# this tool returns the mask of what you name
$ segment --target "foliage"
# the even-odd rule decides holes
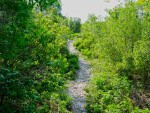
[[[69,26],[71,30],[75,33],[79,33],[80,32],[81,24],[81,19],[76,17],[72,18],[70,18],[69,21]]]
[[[106,10],[109,14],[109,16],[105,18],[105,21],[103,21],[99,18],[93,15],[89,15],[88,20],[82,25],[81,30],[81,38],[77,39],[77,40],[74,44],[78,50],[80,50],[83,54],[89,58],[91,62],[93,67],[92,69],[93,77],[89,85],[86,89],[87,95],[87,103],[88,101],[87,108],[88,112],[93,112],[97,113],[106,112],[121,112],[119,113],[126,112],[145,112],[145,113],[149,112],[149,102],[139,100],[147,100],[148,96],[147,91],[149,94],[150,74],[150,58],[149,54],[150,42],[150,24],[149,17],[150,13],[149,6],[149,0],[140,0],[136,2],[131,1],[127,1],[124,6],[120,5],[116,6],[113,10]],[[146,96],[140,96],[136,97],[137,93],[141,93]]]
[[[23,112],[67,112],[72,109],[70,105],[71,99],[66,94],[65,84],[67,79],[71,79],[75,78],[75,69],[79,68],[77,56],[70,54],[67,48],[67,39],[69,39],[71,35],[70,28],[65,25],[65,20],[59,13],[56,3],[59,4],[56,0],[29,0],[29,2],[22,0],[18,1],[18,0],[11,1],[7,0],[2,0],[4,1],[0,1],[0,47],[1,45],[0,52],[0,112],[3,113],[12,112],[10,113],[18,112],[22,113]],[[44,10],[48,4],[52,6],[47,10],[49,11]],[[37,6],[33,5],[38,2]],[[39,10],[41,8],[42,12]]]

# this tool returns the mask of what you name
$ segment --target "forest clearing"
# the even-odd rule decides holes
[[[89,14],[88,18],[85,22],[81,22],[81,19],[77,17],[70,17],[64,16],[61,12],[62,8],[61,0],[0,0],[0,113],[150,113],[150,0],[125,0],[124,4],[120,4],[111,9],[105,9],[108,15],[104,18],[93,14]]]

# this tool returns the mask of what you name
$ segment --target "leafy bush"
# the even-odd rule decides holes
[[[57,0],[51,1],[38,1],[28,2],[24,0],[17,1],[15,0],[14,1],[8,0],[9,1],[2,0],[0,3],[0,7],[2,16],[0,16],[0,47],[0,92],[0,112],[3,113],[12,112],[10,113],[21,112],[38,112],[36,113],[44,112],[67,112],[71,109],[70,105],[71,99],[67,96],[65,86],[67,79],[71,79],[75,77],[75,69],[79,68],[77,56],[70,54],[67,48],[67,41],[70,37],[71,32],[69,27],[66,26],[66,20],[60,15],[59,8],[59,3]],[[51,6],[48,10],[44,10],[49,3]],[[39,7],[33,7],[35,3],[39,3]],[[42,2],[44,6],[40,6]]]
[[[150,79],[149,72],[150,67],[149,62],[150,62],[149,49],[150,48],[149,41],[150,43],[149,36],[150,24],[149,17],[150,13],[149,11],[150,9],[148,5],[150,1],[146,0],[142,1],[143,0],[139,0],[136,2],[130,1],[126,1],[124,6],[120,5],[116,6],[113,10],[106,10],[109,14],[109,16],[105,18],[105,22],[100,20],[102,19],[90,14],[88,20],[82,25],[80,34],[81,36],[74,44],[77,49],[81,51],[83,55],[87,56],[92,64],[92,71],[93,77],[90,82],[89,86],[86,88],[87,96],[87,105],[86,107],[88,112],[100,113],[107,112],[113,113],[117,112],[121,113],[126,112],[149,112],[149,102],[142,100],[147,100],[149,92],[149,83]],[[137,95],[141,92],[144,96]]]

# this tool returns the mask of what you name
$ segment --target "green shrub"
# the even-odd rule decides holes
[[[45,2],[40,2],[46,7],[43,7],[39,4],[41,6],[41,10],[46,9],[47,3],[52,6],[48,9],[40,12],[38,6],[33,7],[37,1],[33,1],[33,3],[27,3],[26,0],[15,1],[7,0],[9,1],[2,0],[0,2],[1,12],[4,17],[0,16],[0,47],[1,45],[0,52],[0,112],[3,113],[17,113],[15,112],[24,113],[59,112],[66,112],[71,111],[70,104],[71,100],[66,93],[65,84],[67,83],[67,79],[71,79],[75,78],[75,69],[79,68],[77,55],[73,55],[69,53],[67,46],[67,39],[70,38],[71,34],[70,28],[66,26],[66,21],[68,20],[63,18],[58,11],[58,7],[59,3],[57,0],[53,1],[49,0]],[[55,1],[55,6],[52,5]]]
[[[117,113],[132,112],[150,112],[148,107],[149,103],[146,103],[146,106],[141,103],[137,107],[134,101],[141,101],[130,96],[134,93],[138,93],[134,89],[141,93],[141,92],[145,95],[149,87],[150,75],[149,77],[150,59],[149,53],[150,47],[149,40],[150,20],[149,16],[150,14],[148,5],[150,2],[147,0],[141,1],[143,0],[138,0],[137,2],[129,1],[125,2],[124,6],[119,5],[114,8],[110,10],[106,10],[109,16],[105,18],[105,22],[100,20],[102,19],[90,14],[88,20],[82,25],[80,34],[81,38],[77,40],[74,44],[77,49],[81,51],[83,55],[87,57],[93,67],[92,72],[93,77],[90,82],[88,87],[85,89],[87,93],[87,104],[86,108],[89,113],[112,113],[119,112]],[[141,11],[142,13],[138,12]]]

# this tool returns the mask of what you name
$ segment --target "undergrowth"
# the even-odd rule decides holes
[[[53,113],[60,112],[62,113],[67,112],[71,112],[71,105],[72,99],[67,95],[66,90],[65,84],[68,82],[66,81],[75,78],[75,70],[79,68],[77,55],[70,54],[67,47],[67,40],[71,38],[71,34],[72,32],[68,26],[67,28],[67,19],[60,15],[59,8],[59,2],[56,0],[52,1],[48,0],[50,7],[48,10],[41,10],[48,4],[41,0],[43,6],[39,7],[41,4],[37,6],[33,7],[37,1],[28,2],[25,0],[14,1],[10,0],[7,1],[3,0],[0,3],[0,48],[0,111],[2,113]]]
[[[146,0],[146,1],[140,0],[136,2],[131,1],[127,1],[124,6],[120,5],[111,10],[107,10],[109,16],[105,18],[105,21],[103,21],[99,18],[94,15],[90,15],[87,21],[83,24],[82,24],[80,36],[76,41],[74,45],[90,62],[92,66],[92,73],[93,77],[90,81],[89,85],[85,90],[87,93],[87,104],[86,108],[89,113],[150,113],[149,105],[150,106],[149,96],[150,92],[149,90],[150,80],[150,58],[149,53],[150,47],[149,40],[150,20],[149,16],[150,14],[148,5],[150,2]]]

